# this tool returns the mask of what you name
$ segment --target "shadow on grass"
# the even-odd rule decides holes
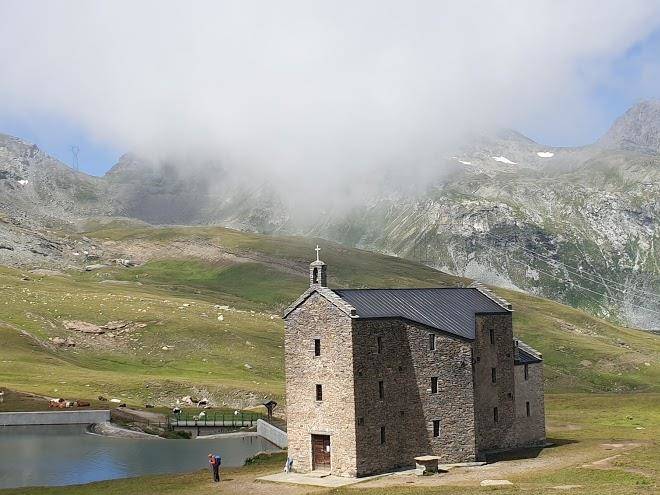
[[[550,449],[570,444],[578,443],[578,441],[570,439],[552,438],[548,438],[546,445],[537,447],[524,448],[512,450],[487,453],[485,455],[485,459],[487,463],[492,463],[500,461],[507,461],[514,460],[529,459],[538,457],[543,450]]]

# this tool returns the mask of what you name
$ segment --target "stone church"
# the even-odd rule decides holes
[[[414,457],[434,454],[444,463],[468,462],[481,459],[490,451],[542,445],[545,440],[543,381],[543,363],[541,354],[512,336],[512,306],[481,286],[461,288],[393,289],[328,289],[327,284],[327,265],[319,259],[310,264],[310,287],[285,312],[285,357],[288,447],[294,470],[299,472],[322,471],[341,476],[359,477],[415,465]]]

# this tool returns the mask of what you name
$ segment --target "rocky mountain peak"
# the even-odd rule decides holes
[[[650,100],[641,102],[633,106],[614,122],[612,126],[599,142],[601,146],[608,148],[630,149],[645,152],[660,153],[660,100]]]

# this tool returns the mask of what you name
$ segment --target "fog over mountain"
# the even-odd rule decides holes
[[[494,129],[534,127],[563,129],[569,142],[581,141],[600,118],[600,110],[585,95],[597,82],[608,78],[611,63],[650,33],[660,22],[660,6],[654,2],[583,1],[497,2],[366,1],[354,2],[197,2],[185,8],[174,2],[43,2],[36,17],[30,2],[5,0],[0,7],[0,47],[13,62],[2,67],[0,102],[5,112],[34,119],[47,116],[70,122],[98,140],[158,162],[180,164],[179,172],[195,174],[213,162],[203,181],[214,181],[215,164],[274,186],[301,210],[341,207],[375,190],[373,183],[383,177],[409,187],[423,187],[441,171],[442,159],[467,133],[488,134]],[[308,190],[322,184],[325,192],[310,205]]]
[[[604,132],[601,105],[592,95],[620,83],[631,94],[644,94],[640,86],[611,77],[614,63],[638,47],[660,24],[660,3],[648,1],[584,1],[404,2],[367,0],[358,2],[198,2],[188,5],[172,2],[42,2],[37,17],[31,2],[4,0],[0,5],[0,49],[10,63],[3,64],[0,80],[0,103],[6,116],[67,123],[101,143],[127,151],[103,178],[76,172],[19,136],[0,136],[0,264],[82,266],[85,249],[65,236],[91,219],[121,217],[154,224],[218,224],[251,231],[311,235],[418,260],[449,272],[547,296],[632,325],[653,329],[660,326],[658,231],[660,150],[660,104],[642,100]],[[556,137],[556,144],[579,143],[585,146],[552,147],[516,132],[529,127]],[[645,85],[654,85],[659,61],[639,57]]]

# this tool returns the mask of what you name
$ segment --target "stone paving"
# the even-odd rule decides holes
[[[257,478],[257,480],[271,482],[324,487],[331,488],[336,488],[346,486],[396,474],[413,474],[416,470],[412,470],[400,471],[372,476],[356,478],[336,476],[328,474],[324,475],[319,473],[288,473],[282,472]]]

